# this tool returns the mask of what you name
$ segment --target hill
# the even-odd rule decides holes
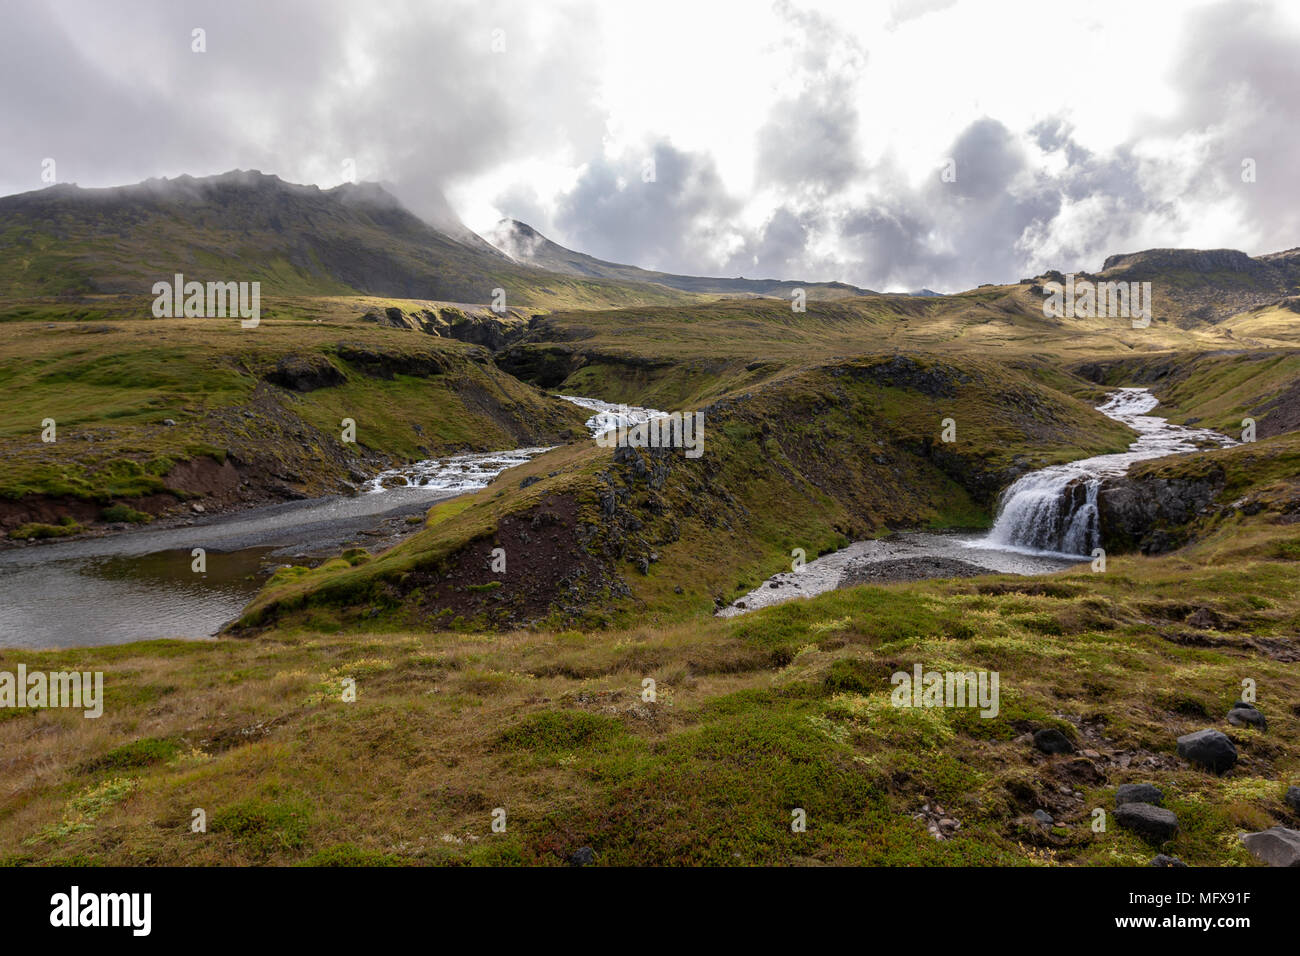
[[[132,186],[92,189],[66,185],[0,198],[0,297],[143,292],[178,272],[199,280],[260,281],[265,294],[362,294],[476,303],[491,302],[496,288],[505,289],[507,305],[584,307],[686,301],[689,296],[666,287],[590,278],[577,279],[514,263],[465,230],[449,234],[418,218],[382,187],[372,183],[346,184],[330,189],[292,184],[256,171],[235,171],[204,178],[151,179]]]

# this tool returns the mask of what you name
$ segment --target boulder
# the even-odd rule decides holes
[[[1041,809],[1038,809],[1033,812],[1034,819],[1040,824],[1044,826],[1052,826],[1054,823],[1054,818],[1047,812]]]
[[[1036,731],[1033,735],[1033,744],[1039,751],[1049,754],[1060,754],[1073,753],[1075,748],[1069,739],[1058,728],[1046,728]]]
[[[1129,803],[1145,803],[1157,806],[1161,806],[1163,802],[1163,792],[1153,785],[1145,783],[1137,784],[1124,784],[1119,786],[1116,792],[1115,803],[1117,807]]]
[[[1163,867],[1184,868],[1188,867],[1186,863],[1177,858],[1163,854],[1159,854],[1152,859],[1148,865],[1152,867]]]
[[[1275,826],[1267,830],[1242,835],[1241,840],[1249,852],[1258,859],[1270,866],[1285,867],[1300,867],[1300,831],[1279,826]]]
[[[570,855],[567,862],[571,865],[576,866],[583,866],[593,864],[595,857],[594,850],[589,846],[583,846]]]
[[[1180,756],[1196,765],[1220,774],[1232,768],[1238,759],[1238,752],[1231,739],[1221,732],[1213,729],[1203,729],[1177,738],[1177,751]]]
[[[1285,801],[1292,810],[1300,815],[1300,787],[1289,786],[1285,796]]]
[[[1171,811],[1146,803],[1137,802],[1120,805],[1115,812],[1115,817],[1120,826],[1133,831],[1153,843],[1164,843],[1173,837],[1178,829],[1178,822],[1176,817]]]
[[[1227,719],[1230,724],[1240,727],[1249,726],[1261,731],[1267,730],[1267,723],[1263,715],[1252,706],[1243,704],[1235,704],[1227,715]]]

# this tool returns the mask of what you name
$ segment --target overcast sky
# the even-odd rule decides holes
[[[103,187],[159,177],[254,168],[294,181],[337,186],[352,161],[359,179],[390,181],[416,210],[432,213],[443,194],[470,228],[487,233],[500,216],[522,219],[558,242],[603,258],[684,273],[845,281],[880,290],[957,290],[1056,269],[1097,269],[1107,254],[1160,246],[1233,247],[1257,254],[1300,246],[1300,3],[927,0],[824,2],[447,2],[238,0],[147,2],[112,0],[0,0],[0,195],[41,188],[42,160],[53,158],[58,181]],[[194,52],[193,30],[203,29],[207,52]],[[1255,182],[1242,182],[1244,160],[1255,163]]]

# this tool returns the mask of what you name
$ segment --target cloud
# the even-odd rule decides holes
[[[563,196],[553,218],[564,241],[585,252],[607,260],[630,263],[657,270],[688,273],[699,269],[701,262],[713,261],[716,248],[728,241],[728,219],[738,210],[738,203],[728,195],[710,157],[680,150],[662,141],[639,153],[627,153],[613,160],[599,159],[587,165],[574,188]]]
[[[386,181],[417,213],[445,220],[447,192],[471,206],[479,226],[512,214],[566,244],[603,258],[679,272],[845,281],[874,288],[954,290],[1056,268],[1097,268],[1107,254],[1154,246],[1236,246],[1258,254],[1300,243],[1300,181],[1291,174],[1300,146],[1300,18],[1278,3],[1238,0],[1193,4],[1174,27],[1148,16],[1130,47],[1144,68],[1131,87],[1109,84],[1101,107],[1073,68],[1051,59],[1008,74],[999,51],[1008,25],[964,0],[905,0],[888,6],[785,0],[760,13],[743,4],[706,11],[716,35],[705,44],[678,38],[702,13],[688,0],[665,0],[653,13],[580,0],[541,5],[511,0],[358,4],[350,0],[232,0],[186,3],[16,0],[5,5],[1,35],[0,194],[39,188],[42,159],[55,158],[59,179],[93,186],[254,167],[292,181],[336,185],[350,159],[360,178]],[[1087,15],[1063,3],[1056,18],[1081,51],[1114,48],[1106,11],[1123,13],[1124,0],[1101,0]],[[207,53],[190,50],[194,28],[206,30]],[[955,160],[957,180],[945,183],[939,173],[946,157]],[[1242,181],[1242,162],[1253,160],[1257,181]]]

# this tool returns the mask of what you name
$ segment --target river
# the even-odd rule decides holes
[[[499,452],[477,453],[425,460],[379,473],[356,494],[271,504],[218,516],[198,517],[181,526],[124,532],[102,537],[42,543],[0,551],[0,648],[37,649],[106,645],[153,638],[210,638],[239,614],[278,565],[317,562],[348,547],[391,543],[404,531],[408,516],[425,513],[435,502],[485,488],[497,475],[549,449],[532,447]],[[594,399],[562,396],[594,413],[586,423],[593,435],[620,424],[635,424],[657,413],[648,409],[617,406]],[[205,572],[193,571],[193,549],[204,549]]]
[[[159,637],[210,638],[239,614],[276,567],[288,563],[315,563],[348,547],[390,543],[400,535],[410,515],[421,514],[438,501],[484,488],[499,474],[549,449],[534,447],[425,460],[379,473],[358,494],[280,503],[192,521],[182,526],[34,545],[0,551],[0,648],[47,648],[104,645]],[[1040,575],[1072,566],[1088,556],[1097,539],[1096,494],[1103,477],[1123,474],[1135,461],[1234,443],[1218,433],[1175,425],[1149,413],[1159,404],[1146,388],[1124,388],[1111,395],[1098,410],[1131,426],[1140,436],[1127,451],[1045,468],[1023,476],[1003,493],[997,519],[987,536],[909,532],[857,543],[807,563],[801,570],[776,575],[719,613],[726,617],[834,589],[847,580],[894,580],[978,572]],[[593,436],[614,426],[640,423],[660,412],[575,396],[559,396],[594,413],[586,423]],[[206,572],[192,570],[194,548],[206,551]]]

